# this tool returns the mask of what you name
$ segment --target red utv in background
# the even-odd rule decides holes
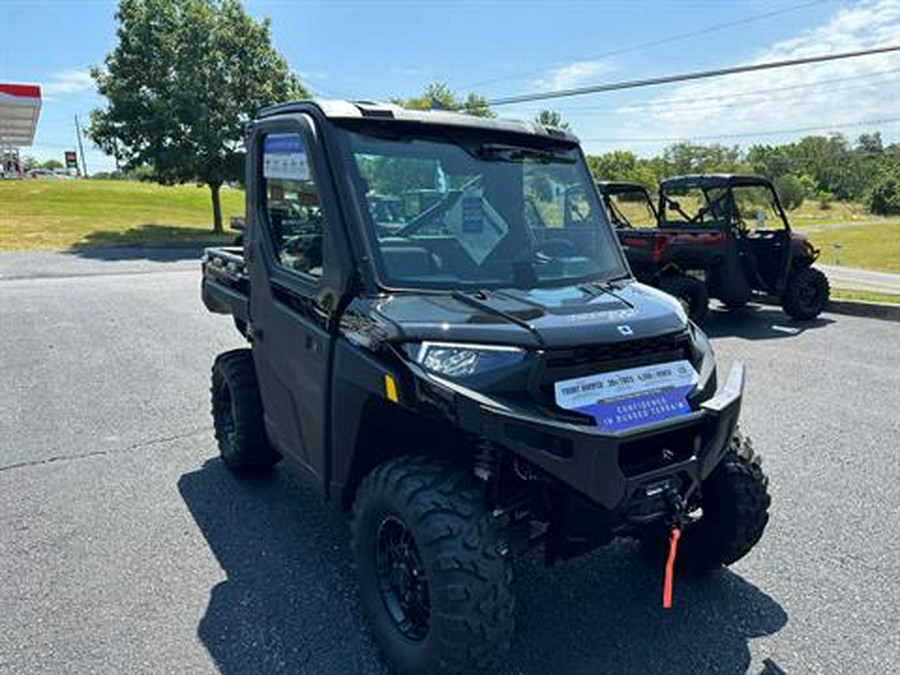
[[[643,185],[629,182],[599,182],[598,187],[634,273],[642,281],[658,287],[679,298],[694,321],[699,321],[707,313],[709,297],[720,299],[728,308],[740,307],[756,297],[771,296],[778,298],[785,312],[797,319],[812,319],[822,311],[829,297],[829,283],[821,271],[812,267],[819,253],[802,234],[793,232],[771,181],[760,176],[715,174],[674,177],[661,182],[657,208]],[[655,227],[635,227],[633,213],[648,211],[655,220]]]

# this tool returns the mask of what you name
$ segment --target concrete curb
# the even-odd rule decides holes
[[[900,322],[900,304],[896,305],[854,300],[830,299],[823,312],[830,313]],[[781,306],[780,302],[773,298],[760,298],[753,301],[763,305],[777,307]]]
[[[825,311],[833,313],[900,322],[900,304],[894,305],[855,300],[841,300],[831,299],[826,307]]]

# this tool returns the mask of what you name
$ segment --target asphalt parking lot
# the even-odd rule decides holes
[[[215,353],[241,344],[227,317],[208,315],[199,300],[197,261],[188,252],[108,251],[98,255],[0,254],[0,673],[386,673],[357,605],[344,516],[321,504],[312,490],[280,469],[271,477],[242,483],[228,474],[216,456],[208,410],[208,371]],[[713,312],[706,324],[722,367],[739,357],[749,369],[742,424],[764,455],[774,497],[769,532],[750,557],[703,581],[678,582],[673,612],[660,610],[661,571],[647,564],[628,541],[548,569],[537,554],[516,562],[517,630],[508,672],[533,674],[662,673],[884,673],[896,671],[900,648],[897,620],[900,589],[900,323],[830,314],[808,323],[792,322],[775,307],[754,307],[738,313]]]

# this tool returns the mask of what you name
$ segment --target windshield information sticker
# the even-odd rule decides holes
[[[671,362],[627,369],[567,380],[555,383],[555,402],[562,408],[581,412],[592,416],[599,427],[606,431],[617,432],[655,422],[679,417],[690,413],[687,396],[700,379],[689,360],[680,360]]]
[[[310,180],[310,172],[307,156],[303,149],[300,136],[293,134],[270,134],[264,138],[263,153],[263,177],[271,179],[302,180]]]
[[[461,197],[448,211],[446,218],[449,230],[456,238],[458,243],[476,264],[481,264],[507,234],[509,227],[503,219],[483,197],[483,191],[479,188],[469,188],[464,190]]]

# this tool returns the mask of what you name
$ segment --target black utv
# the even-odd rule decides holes
[[[637,537],[654,560],[670,559],[681,536],[679,568],[709,569],[741,559],[759,539],[767,523],[768,485],[749,442],[737,429],[745,371],[736,363],[718,391],[714,351],[673,298],[634,280],[596,193],[576,138],[565,132],[525,122],[480,119],[451,113],[415,112],[373,103],[301,102],[266,108],[247,132],[247,207],[244,246],[206,250],[201,293],[209,310],[230,315],[251,346],[217,356],[211,377],[215,433],[224,463],[239,474],[265,470],[283,459],[319,487],[322,497],[352,512],[352,543],[361,600],[387,661],[403,674],[490,673],[502,667],[514,628],[510,559],[533,546],[542,546],[548,563],[590,551],[618,537]],[[672,563],[665,570],[670,592]]]
[[[728,308],[738,308],[755,298],[767,296],[776,298],[791,317],[802,320],[815,318],[825,307],[829,297],[828,280],[822,272],[812,266],[819,253],[803,235],[792,230],[773,184],[764,177],[748,175],[710,174],[674,177],[661,181],[657,209],[643,185],[626,182],[600,182],[598,186],[633,271],[641,281],[657,286],[681,300],[692,319],[699,321],[706,315],[709,297],[719,298]],[[646,212],[654,223],[648,228],[635,226],[633,214]]]

